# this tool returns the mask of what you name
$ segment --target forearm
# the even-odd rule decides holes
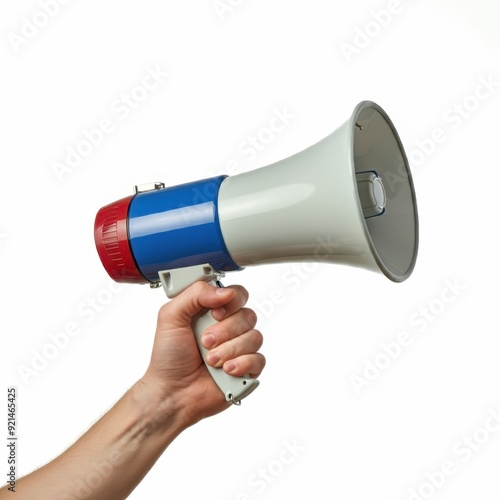
[[[24,500],[36,498],[40,500],[73,500],[84,498],[91,500],[117,500],[126,498],[137,485],[172,441],[187,425],[173,401],[167,400],[160,401],[140,380],[107,413],[64,453],[42,468],[19,480],[17,484],[16,498]]]

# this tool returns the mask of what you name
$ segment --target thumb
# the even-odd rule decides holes
[[[163,319],[176,326],[190,326],[193,317],[205,309],[212,309],[220,307],[228,303],[235,296],[235,291],[230,288],[219,288],[200,281],[192,285],[168,303],[165,307]]]

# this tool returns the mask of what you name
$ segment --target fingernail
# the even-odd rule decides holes
[[[203,344],[205,348],[209,349],[213,347],[215,345],[216,341],[215,336],[212,334],[205,334],[203,338]]]
[[[220,356],[218,352],[216,351],[212,351],[208,353],[206,357],[207,363],[208,363],[213,366],[214,364],[215,366],[220,359]]]
[[[224,364],[224,371],[227,373],[231,373],[235,370],[237,366],[235,365],[237,364],[232,361],[229,361]]]
[[[231,289],[225,288],[216,288],[215,293],[217,295],[222,295],[220,296],[228,295],[230,292],[231,294]]]

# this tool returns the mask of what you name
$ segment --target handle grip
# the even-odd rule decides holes
[[[194,318],[192,326],[196,339],[197,345],[203,360],[211,376],[219,388],[224,394],[227,401],[236,404],[240,404],[241,400],[247,396],[257,388],[259,381],[248,376],[236,377],[228,374],[221,368],[215,368],[206,364],[206,355],[208,351],[201,343],[201,337],[203,332],[208,328],[218,322],[212,317],[211,310],[202,315]]]
[[[241,404],[241,400],[247,396],[257,388],[259,381],[249,376],[237,377],[228,374],[221,368],[214,368],[206,363],[206,355],[208,351],[202,344],[201,339],[203,332],[218,321],[213,318],[210,309],[206,313],[201,313],[193,318],[192,327],[200,354],[206,367],[214,381],[225,396],[227,401],[237,405]],[[224,275],[216,271],[208,264],[204,265],[165,271],[161,271],[159,274],[165,292],[169,298],[173,298],[189,286],[197,281],[204,281],[214,286],[223,286],[218,279]]]

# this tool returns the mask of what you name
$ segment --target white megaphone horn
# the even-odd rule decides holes
[[[168,296],[172,298],[194,282],[203,280],[217,285],[222,272],[241,269],[247,266],[313,259],[317,261],[349,265],[380,272],[394,282],[403,282],[414,270],[418,246],[418,218],[415,194],[408,161],[396,129],[383,109],[373,102],[366,101],[359,104],[347,122],[318,143],[288,158],[258,169],[229,177],[221,176],[172,187],[157,182],[146,190],[136,189],[135,194],[104,207],[97,214],[95,225],[96,246],[102,262],[111,277],[120,282],[150,283],[154,287],[163,285]],[[212,376],[229,401],[237,403],[256,388],[258,381],[249,377],[232,377],[207,365]],[[192,324],[203,360],[206,352],[201,343],[201,333],[215,322],[209,312]]]

